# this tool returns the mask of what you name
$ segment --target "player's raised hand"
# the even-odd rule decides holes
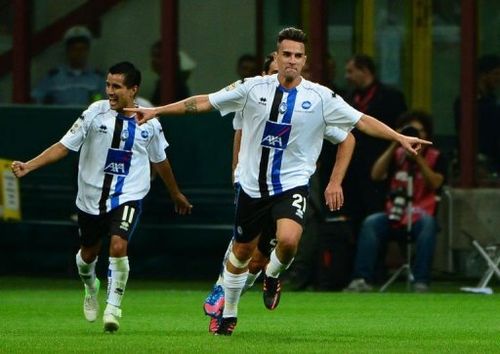
[[[28,164],[20,161],[13,161],[11,165],[11,169],[15,176],[18,178],[22,177],[29,173],[30,171],[28,168]]]
[[[124,111],[137,113],[136,114],[136,120],[138,123],[140,125],[155,117],[157,115],[156,112],[155,108],[137,107],[139,108],[124,108]]]
[[[188,200],[182,193],[177,193],[173,198],[173,199],[175,206],[175,212],[181,215],[191,214],[191,209],[192,211],[193,206]]]
[[[400,138],[398,140],[399,142],[405,150],[409,152],[410,154],[417,155],[419,150],[421,149],[422,145],[430,145],[433,143],[430,141],[411,136],[408,136],[400,134]]]

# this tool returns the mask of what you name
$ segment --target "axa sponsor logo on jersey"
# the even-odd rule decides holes
[[[270,121],[267,121],[265,127],[261,145],[266,147],[278,149],[286,149],[288,142],[292,126],[289,124],[278,123]]]
[[[132,155],[132,151],[123,150],[115,149],[109,149],[108,152],[104,170],[105,173],[114,175],[123,176],[128,175],[130,167]]]

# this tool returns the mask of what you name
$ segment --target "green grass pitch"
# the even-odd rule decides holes
[[[274,311],[268,311],[263,307],[259,285],[243,296],[240,306],[239,322],[232,337],[216,337],[208,334],[208,318],[203,315],[202,304],[210,284],[186,284],[134,280],[132,275],[123,303],[123,316],[120,330],[114,334],[103,333],[101,319],[91,324],[83,319],[82,309],[83,291],[79,280],[12,278],[0,276],[0,353],[178,353],[355,353],[359,352],[406,353],[500,353],[500,295],[489,296],[454,293],[411,294],[404,291],[386,293],[356,294],[301,292],[284,292],[279,307]],[[100,304],[104,307],[104,295]]]

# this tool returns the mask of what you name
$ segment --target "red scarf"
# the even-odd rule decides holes
[[[355,93],[353,99],[354,107],[361,112],[365,113],[368,109],[368,107],[375,94],[378,91],[379,85],[375,83],[370,87],[366,90],[367,91]]]

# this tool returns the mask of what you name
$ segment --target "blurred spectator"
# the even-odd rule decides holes
[[[478,60],[477,71],[477,86],[477,124],[478,140],[477,138],[479,158],[478,161],[483,162],[487,173],[500,173],[500,108],[496,94],[500,84],[500,57],[497,55],[485,55]],[[455,122],[457,131],[460,132],[461,116],[460,97],[454,103]]]
[[[182,51],[179,51],[178,56],[178,63],[179,65],[177,73],[177,77],[175,83],[175,97],[174,102],[192,96],[189,88],[187,82],[192,72],[196,67],[196,62],[186,53]],[[157,106],[162,104],[161,97],[161,71],[162,67],[161,48],[161,41],[156,41],[151,48],[151,66],[153,71],[158,75],[153,94],[151,98],[151,103]]]
[[[311,74],[310,65],[308,61],[307,60],[303,67],[301,74],[302,77],[307,80],[311,80],[312,79]]]
[[[92,38],[90,31],[85,26],[76,26],[69,29],[65,34],[63,39],[64,41],[66,57],[66,63],[49,71],[48,75],[43,78],[32,92],[32,98],[36,103],[41,104],[72,105],[87,105],[97,100],[103,99],[105,95],[104,75],[100,72],[88,66],[88,59]]]
[[[335,60],[331,54],[327,52],[326,61],[326,86],[333,90],[336,93],[342,95],[340,96],[344,96],[345,91],[338,87],[335,81],[336,77],[337,69],[337,65]]]
[[[414,279],[414,291],[419,292],[424,292],[428,290],[432,261],[436,242],[437,224],[435,217],[438,193],[445,179],[446,161],[440,151],[431,146],[425,146],[420,150],[418,155],[410,155],[395,143],[391,143],[382,155],[377,159],[371,171],[371,177],[375,180],[390,180],[390,190],[387,201],[385,211],[371,214],[364,221],[358,236],[357,251],[353,279],[345,291],[359,292],[372,290],[371,284],[374,280],[375,267],[380,248],[385,248],[388,239],[392,236],[399,240],[405,240],[408,222],[411,216],[410,233],[412,239],[416,244],[416,255],[415,260],[412,264]],[[430,116],[423,112],[414,111],[404,114],[399,120],[397,125],[402,134],[416,136],[425,139],[432,140],[432,121]],[[413,176],[413,187],[409,193],[408,186],[409,176]],[[412,207],[409,215],[408,208],[408,195],[412,196]]]
[[[256,56],[249,54],[245,54],[240,56],[237,63],[237,73],[240,79],[242,79],[259,75],[260,71],[259,65]]]
[[[390,144],[386,140],[377,139],[354,130],[356,141],[356,147],[346,179],[345,191],[346,197],[346,203],[344,211],[354,220],[356,226],[367,215],[383,208],[386,192],[385,184],[372,181],[369,176],[374,162]],[[396,119],[407,109],[403,94],[399,90],[386,86],[377,79],[375,65],[371,57],[362,54],[358,54],[349,59],[346,65],[346,71],[345,75],[348,82],[353,88],[352,92],[346,95],[346,100],[361,112],[376,117],[390,127],[394,127]]]

